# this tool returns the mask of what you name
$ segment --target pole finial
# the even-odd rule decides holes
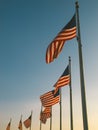
[[[79,2],[77,1],[74,3],[76,4],[76,8],[79,8]]]
[[[71,61],[71,57],[69,55],[69,61]]]

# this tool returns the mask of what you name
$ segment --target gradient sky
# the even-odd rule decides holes
[[[28,118],[33,109],[32,126],[32,130],[39,130],[39,116],[41,104],[39,98],[43,94],[53,89],[53,86],[57,80],[61,75],[66,67],[68,63],[68,57],[71,56],[72,64],[72,79],[73,101],[74,130],[83,130],[82,120],[81,103],[81,94],[80,87],[79,70],[78,47],[76,39],[70,40],[72,41],[67,41],[62,51],[59,56],[55,61],[50,64],[46,64],[45,60],[45,56],[47,47],[60,30],[66,25],[73,15],[75,11],[75,7],[74,0],[24,0],[0,0],[0,130],[5,130],[11,117],[12,121],[11,129],[17,130],[21,114],[23,115],[23,121]],[[98,23],[98,0],[79,0],[79,3],[81,35],[83,54],[84,73],[85,79],[87,106],[88,120],[89,130],[98,130],[98,73]],[[69,105],[69,87],[67,86],[62,89],[62,111],[63,115],[62,120],[63,126],[62,124],[63,130],[70,130]],[[59,130],[59,104],[53,106],[53,130]],[[47,125],[42,125],[42,130],[49,130],[49,119],[46,124]]]

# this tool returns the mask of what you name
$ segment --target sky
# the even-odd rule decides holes
[[[37,0],[0,0],[0,130],[5,130],[10,119],[12,118],[11,129],[18,130],[18,125],[20,120],[21,114],[23,121],[29,117],[33,110],[32,121],[32,129],[39,130],[40,126],[39,116],[41,107],[40,96],[41,95],[49,91],[54,89],[53,86],[57,80],[61,75],[68,64],[69,60],[68,57],[71,57],[72,92],[73,100],[73,122],[75,130],[83,130],[82,112],[81,103],[80,75],[79,68],[78,45],[76,38],[66,42],[62,51],[58,57],[51,64],[46,64],[45,60],[46,50],[48,46],[61,29],[67,24],[72,17],[75,11],[75,1],[73,0]],[[98,43],[97,45],[98,38],[97,33],[98,35],[98,0],[85,0],[85,3],[83,0],[79,0],[79,6],[80,26],[82,46],[83,59],[84,73],[86,96],[87,110],[88,120],[88,124],[89,130],[98,130],[98,93],[98,79],[97,81],[98,73]],[[65,129],[70,130],[69,93],[69,86],[67,86],[62,88],[62,126],[63,130]],[[53,105],[53,123],[52,130],[59,130],[59,104]],[[46,124],[42,126],[42,130],[49,130],[49,118]],[[24,126],[23,125],[23,129],[26,130]]]

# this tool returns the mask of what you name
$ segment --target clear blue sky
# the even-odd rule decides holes
[[[54,62],[50,64],[46,64],[45,60],[45,56],[47,47],[60,30],[66,25],[73,15],[75,11],[75,7],[74,0],[36,0],[0,0],[0,129],[5,130],[10,118],[12,118],[12,129],[16,130],[22,113],[24,121],[30,114],[32,109],[34,113],[33,116],[32,125],[32,129],[39,130],[39,120],[40,106],[41,104],[39,99],[40,95],[53,89],[52,87],[63,72],[68,63],[68,57],[71,56],[72,62],[72,77],[73,99],[74,127],[75,130],[83,130],[82,124],[81,103],[80,85],[79,72],[78,47],[76,39],[70,40],[72,41],[67,41],[60,55]],[[79,0],[80,8],[79,7],[80,15],[80,20],[81,34],[83,54],[85,81],[86,90],[87,106],[88,114],[89,130],[98,130],[98,93],[97,95],[98,89],[98,51],[98,12],[98,0],[87,0],[85,1]],[[62,88],[63,106],[63,128],[68,130],[70,128],[69,115],[69,87]],[[53,115],[53,130],[55,129],[59,130],[59,106],[58,104],[53,107],[54,114]],[[47,125],[43,125],[43,130],[49,129],[49,121],[47,121]]]

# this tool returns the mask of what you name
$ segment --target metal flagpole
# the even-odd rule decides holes
[[[70,93],[70,130],[73,130],[73,115],[72,102],[72,91],[71,78],[71,57],[69,57],[69,67],[70,79],[69,87]]]
[[[40,130],[42,129],[42,123],[40,119]],[[41,104],[41,107],[40,116],[42,112],[42,106]]]
[[[79,14],[79,6],[78,1],[75,2],[76,8],[76,12],[77,26],[77,36],[78,34],[77,39],[78,43],[79,57],[80,71],[80,79],[81,89],[81,93],[82,107],[83,122],[83,124],[84,130],[88,130],[88,126],[87,113],[86,102],[85,87],[84,79],[83,64],[82,51],[81,38],[80,33],[80,29]]]
[[[50,130],[52,130],[52,105],[51,107],[51,112],[50,123]]]
[[[32,114],[33,112],[31,110],[31,119],[30,130],[31,130],[32,124]]]
[[[21,116],[21,120],[20,118],[22,124],[22,114]],[[23,126],[22,129],[23,130]]]
[[[11,119],[10,117],[10,129],[11,127],[12,117]]]
[[[62,97],[61,88],[59,88],[60,96],[60,130],[62,130]]]

